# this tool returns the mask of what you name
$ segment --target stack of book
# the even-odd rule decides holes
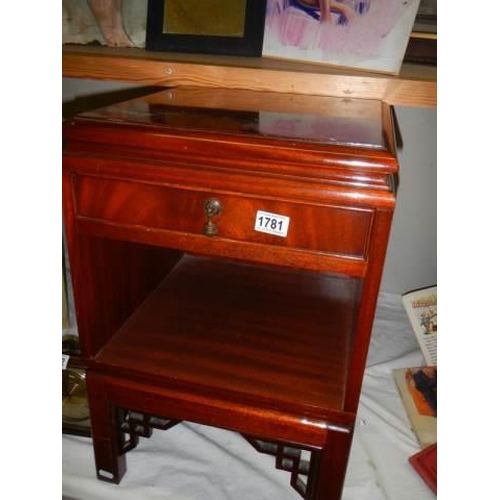
[[[437,493],[437,287],[435,286],[407,293],[402,297],[404,305],[425,360],[426,365],[415,367],[407,367],[394,370],[393,375],[413,430],[421,447],[421,451],[409,457],[409,461],[433,491]]]

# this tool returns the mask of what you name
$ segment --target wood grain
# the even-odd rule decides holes
[[[95,368],[101,371],[147,377],[163,386],[191,385],[203,392],[212,391],[235,394],[244,400],[259,399],[294,407],[299,404],[303,411],[314,409],[342,410],[349,349],[354,329],[353,321],[360,280],[309,273],[293,273],[266,267],[230,263],[220,260],[184,257],[163,282],[97,355]]]
[[[323,207],[232,195],[223,192],[190,190],[142,183],[100,179],[80,175],[75,191],[78,214],[83,217],[124,224],[137,225],[199,235],[203,234],[204,223],[207,219],[204,209],[205,200],[215,197],[222,205],[221,213],[214,218],[214,224],[218,229],[218,236],[226,239],[331,253],[359,259],[365,259],[372,216],[371,211],[347,207]],[[253,230],[258,209],[289,217],[290,223],[286,237],[280,237]]]
[[[436,108],[437,104],[437,68],[418,65],[405,65],[398,76],[336,68],[326,66],[268,59],[220,56],[204,56],[189,54],[153,53],[140,49],[123,49],[64,46],[62,54],[62,72],[64,77],[71,77],[125,81],[138,84],[174,87],[183,86],[242,89],[347,98],[376,99],[394,105],[426,107]]]

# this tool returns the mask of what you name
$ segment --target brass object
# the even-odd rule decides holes
[[[88,404],[85,374],[75,370],[68,369],[62,371],[62,417],[63,423],[79,422],[89,419],[90,415]]]
[[[62,336],[62,354],[66,354],[72,356],[77,356],[81,355],[78,336],[71,334],[67,334]]]
[[[222,209],[222,206],[219,200],[215,198],[210,198],[205,201],[204,208],[205,214],[207,218],[203,231],[206,236],[214,236],[218,234],[218,229],[216,224],[212,220],[213,217],[219,215]]]

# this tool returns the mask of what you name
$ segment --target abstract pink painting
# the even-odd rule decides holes
[[[263,56],[312,62],[394,74],[399,72],[418,8],[420,0],[267,0],[266,20],[263,50]]]

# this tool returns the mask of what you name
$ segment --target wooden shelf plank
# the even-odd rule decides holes
[[[420,65],[404,65],[398,76],[356,71],[315,64],[309,64],[265,58],[255,58],[152,52],[141,49],[129,49],[82,46],[63,46],[62,57],[62,77],[68,77],[125,81],[142,85],[153,85],[171,87],[184,85],[211,88],[229,88],[351,98],[377,99],[393,105],[428,107],[435,108],[437,104],[437,68]]]

